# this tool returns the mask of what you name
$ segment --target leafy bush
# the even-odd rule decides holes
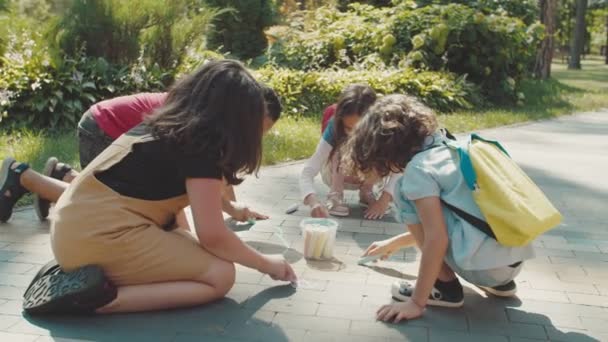
[[[417,7],[422,7],[430,5],[462,4],[481,11],[485,14],[489,15],[494,14],[503,15],[520,19],[529,25],[538,20],[539,15],[538,0],[462,0],[416,0]],[[404,0],[394,0],[394,2],[401,2]]]
[[[82,52],[75,57],[66,59],[60,64],[52,64],[47,49],[35,46],[34,40],[30,39],[28,32],[19,37],[13,37],[9,43],[6,54],[0,58],[0,110],[2,126],[25,126],[29,128],[45,128],[74,127],[82,114],[89,106],[98,101],[121,94],[132,93],[143,90],[157,90],[164,89],[171,76],[157,67],[148,68],[141,62],[129,67],[121,67],[110,64],[102,58],[86,57]]]
[[[218,8],[229,8],[235,10],[229,12],[220,14],[214,21],[214,29],[208,38],[209,47],[216,50],[221,50],[242,59],[249,59],[261,55],[267,47],[267,41],[264,33],[264,29],[274,24],[277,18],[277,11],[273,0],[205,0],[208,5]]]
[[[319,115],[327,105],[334,103],[345,86],[352,83],[367,83],[380,94],[405,93],[417,96],[431,107],[443,112],[449,112],[457,109],[468,108],[480,101],[476,96],[475,88],[462,77],[458,78],[449,73],[428,71],[420,72],[410,69],[372,70],[345,70],[303,71],[267,66],[256,71],[259,79],[275,89],[281,97],[287,115]]]
[[[268,31],[278,40],[269,51],[269,59],[276,64],[303,70],[316,70],[328,68],[358,68],[363,65],[380,61],[387,67],[403,67],[412,66],[421,70],[445,70],[468,76],[469,80],[479,85],[485,95],[491,100],[497,102],[517,101],[516,83],[529,74],[533,64],[537,45],[543,33],[543,27],[537,24],[526,26],[520,19],[499,15],[486,15],[482,12],[463,5],[431,6],[416,8],[408,1],[392,8],[376,8],[366,5],[352,4],[348,13],[327,7],[311,12],[294,14],[289,27],[275,27]]]
[[[134,0],[130,1],[114,0],[74,0],[51,32],[58,49],[69,56],[76,56],[84,45],[88,56],[105,58],[112,63],[120,63],[128,65],[135,62],[143,49],[145,62],[150,65],[156,63],[165,68],[174,67],[179,64],[184,53],[189,47],[203,45],[214,17],[224,12],[203,6],[200,0]]]

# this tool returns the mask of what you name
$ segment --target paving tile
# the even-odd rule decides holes
[[[14,258],[21,253],[18,252],[16,251],[8,251],[0,250],[0,262],[5,262],[10,260]]]
[[[604,307],[608,307],[608,296],[604,296],[590,295],[574,293],[568,293],[568,296],[571,302],[575,304],[580,304],[584,305]]]
[[[22,297],[25,290],[25,287],[17,287],[0,285],[0,299],[11,300],[20,300]]]
[[[571,283],[563,282],[556,278],[555,279],[545,278],[546,279],[531,281],[530,283],[532,288],[540,290],[560,291],[564,291],[568,293],[576,293],[596,295],[598,294],[597,289],[591,284],[575,283]]]
[[[550,341],[561,342],[587,342],[608,341],[608,334],[595,333],[590,331],[584,330],[564,328],[559,329],[547,327],[547,333]]]
[[[37,265],[31,264],[22,263],[4,262],[0,262],[0,274],[24,274],[33,269],[38,267]]]
[[[580,329],[585,329],[581,321],[580,317],[575,314],[570,314],[566,313],[545,315],[532,312],[509,308],[507,311],[508,316],[511,322],[534,324],[540,325],[571,328]]]
[[[554,302],[569,303],[570,301],[565,292],[544,290],[539,290],[528,288],[523,287],[519,287],[517,293],[517,297],[523,299],[534,299],[543,301]]]
[[[88,339],[78,339],[66,338],[51,336],[40,336],[34,341],[37,342],[91,342],[94,340]]]
[[[21,315],[22,313],[22,301],[20,300],[9,300],[4,302],[0,301],[0,314],[5,315]]]
[[[322,317],[339,318],[351,320],[356,321],[366,321],[375,320],[377,308],[369,306],[353,305],[333,305],[324,303],[319,305],[318,311],[316,312],[316,316]]]
[[[16,274],[4,273],[0,273],[0,285],[11,286],[24,287],[29,285],[32,279],[33,278],[29,275]]]
[[[351,342],[377,342],[386,341],[386,340],[378,337],[362,336],[348,335],[344,334],[326,333],[312,332],[308,331],[304,337],[304,341],[325,342],[342,342],[346,341]]]
[[[432,328],[430,331],[430,342],[457,341],[480,342],[507,342],[510,340],[505,336],[496,335],[492,334],[488,334],[466,333],[461,331],[447,330],[438,329]]]
[[[346,319],[342,319],[322,317],[308,316],[285,313],[278,313],[273,321],[273,325],[277,325],[283,328],[309,330],[317,332],[333,332],[347,334],[350,325],[350,321]]]
[[[21,342],[27,342],[34,341],[40,336],[34,335],[18,334],[12,333],[0,332],[0,341]]]
[[[407,323],[393,324],[375,321],[353,321],[353,322],[350,328],[350,334],[354,335],[369,336],[374,337],[399,339],[403,341],[428,341],[428,329],[425,327],[417,327],[408,325]]]
[[[604,333],[608,333],[608,314],[605,319],[603,319],[592,317],[581,317],[580,319],[582,323],[582,325],[581,329],[584,329],[597,332]]]
[[[471,322],[470,331],[476,333],[494,334],[521,337],[541,339],[546,339],[547,337],[545,330],[542,326],[532,324],[516,323],[496,323],[486,322],[485,324],[481,325]]]
[[[511,306],[526,311],[549,315],[557,313],[558,314],[563,313],[574,314],[580,316],[589,316],[591,317],[604,314],[604,310],[602,307],[573,304],[538,301],[536,300],[526,300],[521,302],[521,304],[516,306]]]
[[[6,330],[19,321],[21,319],[17,316],[11,315],[6,315],[0,314],[0,331]]]

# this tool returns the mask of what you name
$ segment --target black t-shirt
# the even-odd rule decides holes
[[[217,165],[217,161],[212,158],[212,153],[206,153],[202,155],[187,155],[177,146],[172,146],[162,141],[155,139],[135,143],[132,147],[132,151],[120,161],[108,169],[96,174],[98,180],[123,196],[146,200],[163,200],[186,194],[185,182],[187,178],[203,178],[222,179],[222,171]],[[140,124],[126,134],[132,136],[144,136],[149,134],[148,127],[144,124]]]

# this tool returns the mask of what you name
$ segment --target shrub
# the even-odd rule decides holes
[[[210,48],[232,54],[241,59],[249,59],[263,54],[267,46],[267,41],[263,30],[274,24],[277,18],[277,11],[273,0],[205,0],[208,5],[218,8],[229,8],[234,10],[229,12],[220,14],[214,21],[214,29],[209,36],[208,41]]]
[[[0,58],[0,110],[3,127],[27,126],[29,128],[45,128],[74,127],[84,111],[95,102],[114,96],[145,90],[150,91],[164,89],[171,76],[157,67],[147,67],[141,62],[129,67],[121,67],[110,64],[102,58],[86,57],[82,52],[75,57],[66,59],[61,64],[52,64],[47,49],[35,46],[34,40],[29,38],[29,34],[25,33],[20,37],[13,37],[9,43],[6,54]]]
[[[380,94],[405,93],[417,96],[431,107],[443,112],[449,112],[457,109],[468,108],[480,101],[476,94],[475,88],[463,78],[459,78],[450,73],[425,71],[421,72],[410,69],[370,70],[341,70],[307,71],[295,70],[267,66],[256,71],[258,78],[275,89],[281,97],[287,115],[319,115],[327,105],[335,102],[338,96],[345,86],[352,83],[367,83]]]
[[[527,26],[519,19],[500,15],[486,15],[482,12],[464,5],[428,6],[421,8],[411,8],[412,2],[405,2],[393,8],[376,8],[366,5],[353,4],[348,12],[340,12],[335,9],[327,7],[311,12],[294,14],[290,27],[275,27],[269,31],[278,39],[269,51],[269,59],[276,64],[303,70],[316,70],[328,68],[351,68],[374,61],[380,61],[387,67],[401,67],[412,66],[420,70],[449,71],[468,76],[469,80],[479,85],[485,95],[494,102],[507,102],[517,100],[517,82],[528,75],[533,65],[537,46],[544,29],[538,24]]]
[[[538,0],[462,0],[416,0],[417,7],[422,7],[430,5],[462,4],[481,11],[485,14],[489,15],[494,14],[503,15],[520,19],[529,25],[538,20],[539,16]],[[401,2],[404,0],[394,0],[394,2]]]
[[[174,67],[179,64],[184,53],[189,47],[203,45],[205,41],[205,37],[209,32],[212,19],[221,11],[203,6],[200,0],[134,0],[130,1],[114,0],[74,0],[51,32],[53,38],[59,51],[73,57],[79,53],[81,48],[85,46],[87,55],[94,57],[103,57],[112,63],[131,64],[135,62],[143,49],[145,62],[150,65],[157,63],[163,68]]]

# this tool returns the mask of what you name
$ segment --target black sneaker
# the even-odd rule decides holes
[[[60,271],[42,276],[31,284],[24,296],[23,308],[25,312],[31,315],[54,314],[85,314],[94,313],[96,309],[104,306],[116,298],[117,289],[107,278],[100,267],[95,265],[88,265],[71,272]]]
[[[512,280],[507,283],[503,285],[492,287],[488,287],[478,286],[482,289],[487,292],[499,297],[511,297],[515,295],[517,291],[517,287],[516,283]]]
[[[9,220],[12,215],[14,206],[19,199],[28,192],[20,183],[20,175],[29,168],[29,165],[24,163],[19,164],[14,170],[10,167],[17,161],[10,157],[4,159],[0,168],[0,222],[5,222]]]
[[[53,259],[46,264],[39,270],[30,283],[26,290],[24,294],[24,298],[28,296],[28,293],[34,284],[41,278],[48,275],[59,274],[57,273],[63,272],[61,269],[59,264]]]
[[[42,174],[45,176],[53,178],[63,182],[64,176],[72,170],[72,168],[70,165],[58,162],[57,158],[53,157],[50,157],[45,164]],[[41,197],[37,194],[34,194],[34,208],[37,215],[40,221],[44,221],[48,217],[50,208],[51,202]]]
[[[435,306],[454,308],[462,307],[464,303],[464,295],[462,286],[456,278],[455,280],[448,282],[444,282],[437,280],[427,302],[428,305]],[[392,286],[391,292],[394,299],[401,301],[407,301],[413,294],[414,290],[414,286],[410,283],[406,281],[396,281]]]

